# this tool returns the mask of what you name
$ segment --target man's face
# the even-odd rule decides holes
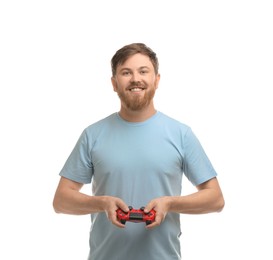
[[[118,95],[121,101],[122,106],[133,111],[140,110],[148,106],[151,102],[153,98],[159,82],[160,76],[155,74],[154,68],[150,60],[147,56],[140,54],[135,54],[127,59],[124,64],[118,66],[116,74],[112,79],[112,83],[114,90]]]

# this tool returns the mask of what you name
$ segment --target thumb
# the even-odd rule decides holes
[[[122,211],[127,212],[129,211],[129,208],[126,203],[121,200],[117,203],[117,207],[121,209]]]
[[[153,202],[151,202],[147,204],[144,210],[145,213],[147,213],[151,211],[155,206]]]

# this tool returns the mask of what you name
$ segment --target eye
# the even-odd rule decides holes
[[[130,71],[123,71],[122,74],[124,76],[129,76],[131,74]]]
[[[140,73],[142,75],[144,75],[148,73],[148,71],[146,70],[141,70]]]

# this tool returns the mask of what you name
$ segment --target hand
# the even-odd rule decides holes
[[[155,227],[160,225],[164,220],[169,210],[169,207],[170,201],[169,197],[162,197],[151,200],[149,203],[148,203],[144,210],[145,213],[147,213],[153,209],[156,211],[156,215],[155,220],[153,223],[146,226],[147,229],[151,229]]]
[[[118,227],[123,228],[126,226],[122,224],[118,221],[117,216],[116,210],[119,208],[125,212],[128,212],[129,210],[128,206],[120,199],[116,197],[106,196],[104,200],[104,210],[110,222]]]

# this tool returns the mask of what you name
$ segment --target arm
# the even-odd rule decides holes
[[[169,211],[181,213],[192,214],[201,214],[215,212],[219,212],[223,209],[224,205],[224,199],[218,182],[216,178],[212,178],[212,179],[197,186],[197,192],[189,195],[178,197],[170,197],[170,206]]]
[[[72,214],[77,215],[81,215],[93,213],[104,212],[106,213],[109,220],[115,225],[119,227],[123,227],[125,226],[119,223],[116,217],[116,209],[120,208],[125,211],[129,210],[127,205],[120,199],[115,197],[107,196],[91,196],[81,193],[80,191],[83,185],[83,184],[61,177],[60,181],[56,190],[53,202],[53,207],[56,213]]]
[[[217,178],[213,178],[197,186],[197,192],[184,196],[169,196],[158,198],[153,200],[146,206],[145,211],[148,212],[152,209],[156,209],[156,221],[152,224],[147,226],[147,228],[152,228],[161,224],[165,217],[168,212],[172,212],[188,214],[201,214],[215,212],[219,212],[223,209],[224,205],[224,200],[221,189],[218,182]]]

